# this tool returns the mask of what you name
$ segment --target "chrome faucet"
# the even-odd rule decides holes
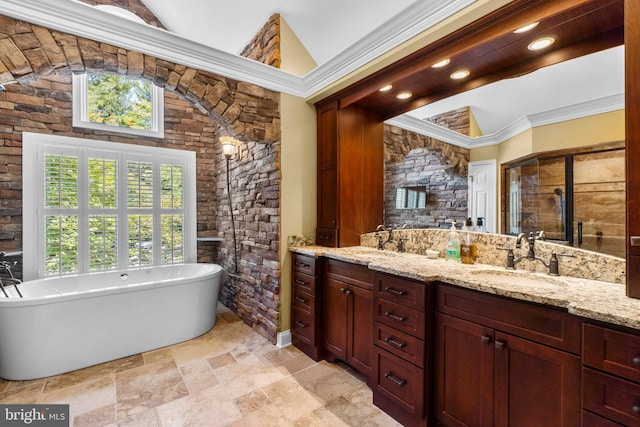
[[[393,240],[393,227],[387,227],[382,224],[376,228],[376,232],[375,234],[378,239],[377,250],[384,250],[385,246],[388,244],[394,245],[398,252],[404,252],[404,245],[405,239],[401,237],[396,241]],[[380,232],[385,230],[388,234],[386,242]],[[405,229],[409,228],[409,226],[405,224],[400,229]]]
[[[559,276],[559,267],[558,256],[574,257],[572,254],[558,254],[552,252],[551,257],[548,263],[535,255],[535,240],[545,240],[546,236],[545,231],[537,231],[536,233],[530,232],[528,235],[522,232],[518,234],[516,241],[516,248],[521,248],[523,239],[526,239],[528,243],[528,252],[526,256],[515,258],[512,249],[508,249],[507,263],[506,268],[509,269],[515,269],[515,265],[523,259],[527,259],[541,262],[548,270],[548,274],[554,276]]]

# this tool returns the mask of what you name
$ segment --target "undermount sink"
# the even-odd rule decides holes
[[[542,287],[551,287],[566,286],[566,282],[559,278],[540,273],[533,273],[524,271],[488,270],[475,270],[470,273],[476,278],[490,282],[496,282],[505,284],[516,285],[539,288]]]

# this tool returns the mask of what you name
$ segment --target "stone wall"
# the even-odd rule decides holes
[[[468,186],[467,181],[469,150],[439,141],[432,138],[393,126],[385,125],[384,130],[385,156],[385,225],[390,226],[398,226],[407,224],[413,228],[443,228],[450,219],[464,220],[467,215]],[[396,188],[420,186],[426,188],[426,209],[395,209]]]
[[[467,136],[470,136],[470,107],[467,106],[438,115],[426,119],[427,121],[438,125]]]
[[[273,14],[262,28],[258,32],[247,46],[243,50],[240,55],[256,61],[276,68],[280,68],[281,62],[280,35],[280,14]]]
[[[116,6],[129,11],[137,15],[149,25],[161,28],[166,29],[156,16],[147,8],[141,0],[78,0],[82,2],[93,6],[98,5],[105,5]]]
[[[225,243],[201,245],[198,249],[199,262],[215,261],[230,271],[234,270],[226,184],[225,161],[218,139],[222,135],[231,135],[241,140],[241,157],[230,161],[231,187],[238,239],[239,275],[230,279],[221,290],[221,301],[236,312],[244,321],[274,343],[278,326],[278,314],[280,266],[278,260],[279,234],[280,142],[280,95],[248,83],[237,81],[125,49],[51,30],[0,15],[0,81],[6,88],[0,92],[0,251],[22,248],[22,132],[36,132],[190,150],[197,153],[197,208],[199,236],[224,235]],[[165,89],[165,139],[143,138],[72,127],[71,100],[71,73],[85,71],[97,73],[117,73],[152,82]]]

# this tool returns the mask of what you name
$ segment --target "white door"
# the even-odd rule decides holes
[[[497,220],[496,203],[496,171],[497,167],[495,159],[483,161],[473,162],[469,163],[469,168],[468,177],[469,181],[468,212],[468,216],[472,218],[475,224],[478,217],[484,218],[484,222],[487,232],[496,233],[497,229],[496,224]]]

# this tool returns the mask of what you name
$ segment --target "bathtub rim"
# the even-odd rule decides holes
[[[140,271],[191,265],[206,266],[204,272],[194,275],[154,281],[146,281],[134,283],[127,285],[112,286],[64,293],[58,293],[34,297],[14,298],[0,298],[0,309],[18,307],[23,307],[46,304],[52,304],[70,300],[92,298],[123,293],[138,292],[156,288],[181,285],[203,280],[212,279],[222,275],[224,270],[221,265],[210,263],[184,263],[159,266],[148,266],[123,270],[103,271],[52,277],[28,281],[18,286],[27,287],[29,283],[61,280],[67,277],[77,277],[81,276],[89,278],[103,276],[109,274],[115,275],[120,274],[125,274],[132,271]]]

